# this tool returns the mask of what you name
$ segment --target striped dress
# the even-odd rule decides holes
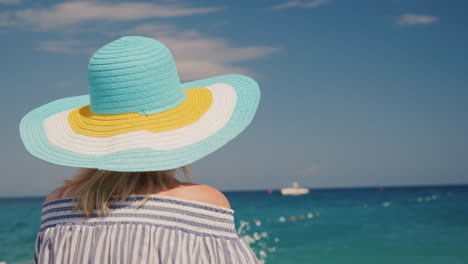
[[[142,206],[137,204],[145,195],[132,195],[125,201],[111,205],[109,214],[104,217],[93,216],[86,220],[81,212],[71,212],[74,204],[71,198],[66,198],[43,203],[41,227],[37,235],[34,256],[35,263],[173,263],[260,263],[254,253],[245,241],[238,237],[235,227],[233,210],[205,203],[161,195],[151,195],[150,199]]]

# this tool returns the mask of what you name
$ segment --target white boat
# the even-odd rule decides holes
[[[282,195],[302,195],[310,193],[308,188],[300,188],[298,182],[295,181],[292,183],[292,187],[282,188],[280,191]]]

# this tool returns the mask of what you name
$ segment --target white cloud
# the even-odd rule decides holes
[[[73,54],[93,54],[96,49],[95,47],[91,47],[90,43],[84,41],[76,40],[57,40],[53,41],[42,41],[38,43],[37,47],[39,50],[56,53]]]
[[[439,19],[439,18],[435,16],[426,15],[408,14],[403,14],[396,18],[396,23],[400,25],[426,25],[434,23],[440,20]]]
[[[0,26],[12,26],[12,22],[10,18],[9,14],[5,13],[0,13]]]
[[[20,4],[21,2],[21,0],[0,0],[0,4],[6,4],[4,5],[11,4]]]
[[[299,170],[299,175],[304,176],[310,176],[317,173],[319,169],[319,165],[315,164],[311,166],[311,167],[304,169],[300,171]]]
[[[157,39],[166,45],[170,49],[174,56],[181,77],[185,80],[190,80],[231,73],[237,73],[253,75],[254,73],[243,67],[235,65],[236,63],[264,58],[279,50],[279,47],[269,46],[257,46],[235,47],[223,39],[203,36],[199,31],[193,30],[180,30],[175,27],[168,25],[143,24],[127,32],[129,34],[143,35]]]
[[[123,33],[123,35],[140,35],[150,37],[157,39],[163,43],[170,49],[174,56],[181,79],[186,81],[214,76],[223,74],[236,73],[254,75],[255,73],[248,69],[239,65],[240,62],[251,61],[264,58],[280,50],[280,47],[268,46],[255,46],[235,47],[227,41],[221,38],[208,37],[203,35],[198,30],[181,30],[175,26],[163,24],[142,24]],[[39,44],[38,49],[49,52],[71,54],[86,54],[90,55],[102,44],[92,43],[87,44],[82,40],[68,40],[64,41],[46,41]],[[121,36],[121,33],[116,32],[115,36]]]
[[[43,29],[58,27],[75,24],[88,21],[102,20],[113,21],[127,21],[144,19],[149,18],[160,18],[177,17],[215,12],[222,9],[219,7],[209,7],[199,8],[185,7],[173,5],[162,5],[149,3],[135,2],[125,2],[116,4],[99,2],[77,1],[61,3],[44,9],[25,9],[10,13],[3,13],[3,16],[8,15],[9,19],[8,21],[4,19],[0,25],[13,25],[34,26]]]
[[[103,44],[103,36],[98,36],[96,30],[103,24],[94,24],[91,28],[81,23],[89,21],[109,21],[113,22],[126,21],[136,21],[151,18],[159,18],[176,17],[208,13],[222,10],[218,7],[210,7],[200,8],[182,7],[180,3],[166,2],[156,4],[136,2],[128,2],[115,4],[109,3],[86,1],[74,1],[58,4],[47,8],[37,9],[26,9],[13,12],[6,12],[0,13],[0,25],[21,27],[33,30],[45,30],[52,31],[58,34],[58,39],[38,42],[36,48],[42,51],[65,54],[85,54],[89,56]],[[130,30],[116,30],[106,34],[107,41],[125,35],[141,35],[156,38],[168,46],[174,55],[182,80],[190,80],[230,73],[237,73],[253,75],[252,71],[239,64],[243,62],[264,58],[279,50],[279,47],[254,45],[250,46],[236,47],[224,39],[204,36],[199,30],[184,30],[172,25],[146,23],[135,27]],[[99,30],[101,35],[109,30]],[[81,39],[79,35],[87,35]],[[99,37],[92,38],[93,34]]]
[[[292,0],[281,4],[276,5],[270,8],[271,10],[275,11],[292,8],[315,8],[327,3],[329,1],[327,0],[318,0],[306,1],[296,0]]]

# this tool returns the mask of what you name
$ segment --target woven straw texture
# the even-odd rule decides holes
[[[54,101],[33,110],[22,119],[20,125],[20,133],[27,150],[33,155],[43,160],[59,165],[117,171],[149,171],[173,169],[190,164],[217,150],[243,131],[254,117],[260,98],[259,85],[252,78],[242,75],[224,75],[180,84],[175,64],[169,50],[161,43],[153,39],[142,37],[124,37],[103,47],[92,56],[88,67],[89,95],[70,97]]]

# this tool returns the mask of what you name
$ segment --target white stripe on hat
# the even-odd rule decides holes
[[[191,145],[207,138],[214,134],[228,123],[236,106],[237,98],[235,90],[232,86],[222,83],[218,83],[206,87],[211,91],[213,98],[213,102],[209,109],[200,119],[193,123],[184,127],[168,131],[159,132],[155,133],[144,130],[135,131],[113,136],[101,138],[91,137],[75,133],[69,125],[67,116],[73,109],[61,112],[51,116],[44,120],[44,126],[46,134],[50,142],[58,147],[78,153],[90,155],[104,155],[120,151],[138,148],[151,148],[157,150],[168,150],[181,148],[185,146]]]

